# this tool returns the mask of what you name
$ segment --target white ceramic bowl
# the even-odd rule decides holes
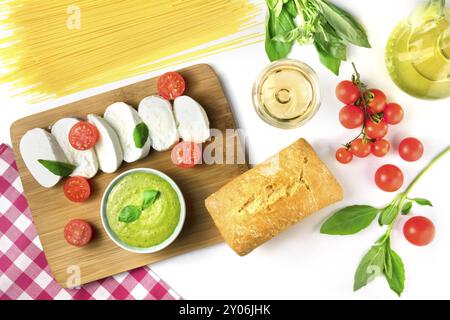
[[[179,235],[183,227],[186,215],[186,207],[183,195],[177,184],[168,176],[158,170],[145,168],[138,168],[126,171],[119,175],[109,184],[104,193],[101,203],[101,218],[104,229],[113,242],[120,247],[128,251],[136,253],[154,253],[162,250],[171,244]],[[120,240],[117,236],[111,229],[108,222],[106,214],[106,207],[108,196],[115,185],[123,178],[128,175],[137,172],[142,172],[156,175],[162,178],[169,183],[176,192],[179,200],[181,209],[179,222],[171,236],[163,242],[155,246],[144,248],[134,247],[127,244]]]

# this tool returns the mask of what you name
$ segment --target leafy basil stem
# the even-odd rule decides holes
[[[380,226],[387,225],[386,231],[383,235],[371,248],[363,257],[355,272],[354,283],[353,287],[355,291],[363,287],[373,280],[377,276],[383,274],[392,290],[400,296],[404,289],[405,273],[403,262],[400,257],[391,247],[390,237],[392,230],[397,218],[400,214],[409,214],[414,202],[419,205],[432,206],[432,204],[429,200],[422,198],[408,198],[408,195],[423,175],[440,159],[450,152],[450,145],[440,153],[421,171],[404,191],[396,196],[393,201],[383,208],[376,208],[366,205],[358,205],[350,206],[340,210],[327,219],[322,225],[321,229],[321,233],[332,235],[347,235],[356,233],[369,226],[379,212],[379,217],[378,221]]]

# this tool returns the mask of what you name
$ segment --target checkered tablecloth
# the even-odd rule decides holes
[[[61,288],[52,277],[50,270],[34,225],[32,221],[28,204],[23,192],[12,150],[4,143],[0,147],[0,300],[15,299],[80,299],[84,300],[91,299],[128,299],[171,300],[181,298],[171,289],[153,272],[147,266],[87,284],[78,289],[69,290]]]

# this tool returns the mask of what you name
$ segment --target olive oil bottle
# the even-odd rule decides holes
[[[450,9],[445,7],[445,0],[430,0],[428,5],[415,10],[408,19],[400,22],[392,32],[386,47],[386,64],[390,75],[394,82],[405,92],[416,97],[426,99],[442,99],[450,96]]]

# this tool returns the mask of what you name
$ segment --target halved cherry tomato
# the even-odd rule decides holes
[[[353,157],[353,154],[345,148],[343,146],[336,151],[336,157],[337,161],[343,164],[346,164],[352,161]]]
[[[388,192],[393,192],[398,190],[403,184],[404,177],[402,172],[396,165],[387,164],[382,166],[376,171],[375,176],[375,182],[378,187],[382,190]]]
[[[175,72],[168,72],[159,77],[157,84],[157,87],[159,95],[164,98],[168,100],[173,100],[180,96],[184,94],[185,88],[185,81],[183,77],[179,73]]]
[[[349,129],[353,129],[359,127],[363,124],[364,120],[364,114],[361,108],[353,105],[346,105],[340,110],[339,115],[339,120],[342,125],[346,128]]]
[[[81,247],[89,243],[92,238],[93,232],[91,225],[87,222],[83,220],[79,219],[75,219],[70,221],[65,227],[64,230],[64,236],[66,240],[69,244],[74,246]]]
[[[378,157],[382,157],[386,155],[389,152],[390,148],[390,144],[387,140],[383,139],[379,140],[378,140],[372,143],[372,151],[371,149],[372,154]]]
[[[192,142],[187,142],[183,141],[176,145],[173,149],[171,154],[172,162],[177,166],[181,168],[191,168],[200,163],[202,159],[202,152],[200,146]]]
[[[422,157],[424,150],[423,145],[418,139],[411,137],[409,137],[402,140],[399,145],[399,153],[402,159],[406,161],[411,162],[416,161]]]
[[[87,200],[90,196],[91,192],[91,188],[89,182],[86,178],[77,176],[75,177],[71,177],[67,179],[64,185],[64,193],[67,198],[68,199],[73,202],[83,202]]]
[[[346,104],[352,104],[357,101],[360,96],[360,92],[359,89],[352,81],[344,80],[339,83],[336,88],[336,97],[342,102]]]
[[[435,228],[433,222],[427,218],[422,216],[416,216],[409,219],[404,225],[403,230],[405,238],[411,243],[417,246],[423,246],[427,245],[432,242],[435,236]]]
[[[366,133],[369,138],[374,139],[378,139],[382,138],[386,135],[388,131],[388,127],[387,123],[383,120],[382,120],[378,123],[373,122],[370,118],[366,122]]]
[[[88,150],[94,147],[99,138],[99,134],[98,130],[95,126],[88,122],[84,121],[80,121],[71,128],[68,138],[71,145],[74,149],[82,151]]]
[[[373,96],[369,102],[368,105],[373,113],[378,113],[383,112],[384,109],[386,105],[386,97],[384,93],[380,90],[376,89],[370,89],[369,91],[372,96]]]
[[[384,120],[389,124],[393,125],[397,124],[401,122],[404,116],[404,112],[402,108],[399,104],[395,103],[391,103],[387,104],[383,112],[384,116]]]
[[[362,158],[366,157],[370,154],[371,150],[371,146],[369,142],[364,142],[362,138],[359,138],[357,139],[351,143],[351,153],[356,156]]]

